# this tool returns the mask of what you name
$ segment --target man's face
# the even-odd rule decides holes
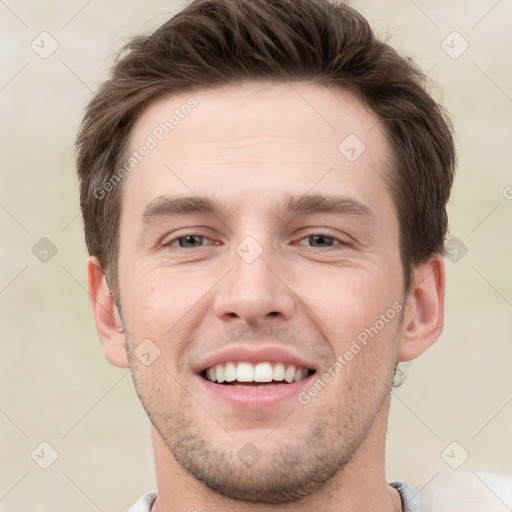
[[[272,503],[289,503],[319,488],[341,469],[387,415],[387,401],[402,332],[403,278],[399,249],[399,224],[394,204],[386,184],[390,149],[376,118],[348,93],[311,84],[245,84],[168,97],[150,106],[136,123],[130,141],[130,152],[149,144],[151,150],[131,172],[123,185],[120,230],[119,279],[120,301],[134,379],[139,396],[159,436],[181,467],[213,490],[234,498]],[[228,375],[240,362],[271,363],[272,370],[288,369],[291,362],[303,363],[314,374],[293,384],[285,381],[265,386],[206,382],[204,371],[212,362],[231,363]],[[218,207],[218,212],[179,210],[170,201],[184,198],[207,198]],[[193,96],[197,102],[159,142],[156,129]],[[331,210],[319,207],[327,203],[302,196],[322,196],[340,201]],[[268,372],[268,365],[260,365],[258,372]]]

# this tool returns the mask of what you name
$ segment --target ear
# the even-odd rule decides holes
[[[398,362],[409,361],[419,356],[436,341],[442,332],[444,320],[445,265],[442,255],[437,255],[428,262],[417,267],[413,275],[413,288],[407,300],[406,310],[404,314],[404,330],[398,356]]]
[[[112,295],[107,284],[104,273],[98,260],[96,257],[89,257],[87,261],[87,278],[90,308],[92,312],[98,334],[106,359],[115,366],[123,368],[128,368],[129,364],[122,320]]]

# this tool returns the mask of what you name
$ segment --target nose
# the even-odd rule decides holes
[[[283,264],[270,254],[270,249],[264,248],[253,239],[246,245],[240,244],[230,257],[230,266],[231,270],[219,284],[214,301],[214,311],[216,316],[223,321],[238,322],[242,321],[253,326],[263,325],[275,316],[285,320],[292,317],[297,303],[297,299],[292,289],[286,282]]]

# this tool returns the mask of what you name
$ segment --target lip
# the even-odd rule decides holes
[[[205,379],[199,375],[194,375],[207,396],[211,396],[229,405],[239,409],[252,410],[260,410],[263,408],[269,408],[277,406],[286,401],[295,398],[302,390],[310,385],[316,372],[300,381],[287,384],[276,384],[259,387],[239,387],[231,385],[226,385],[214,383]]]
[[[263,362],[272,362],[277,363],[292,364],[298,367],[302,367],[307,368],[316,372],[317,368],[312,362],[308,362],[303,358],[293,353],[286,349],[270,345],[254,347],[250,347],[239,345],[227,347],[205,358],[193,368],[195,373],[199,375],[207,369],[221,363],[231,362],[248,362],[254,365]],[[261,342],[251,342],[252,344],[257,343],[259,346]]]

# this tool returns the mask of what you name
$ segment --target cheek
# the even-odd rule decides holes
[[[181,358],[192,333],[197,329],[211,305],[208,292],[213,286],[207,279],[202,278],[195,273],[186,272],[164,268],[150,269],[147,273],[134,273],[129,277],[132,288],[126,288],[123,297],[123,308],[126,312],[125,323],[130,333],[130,345],[135,348],[141,340],[148,338],[156,344],[163,357],[171,370],[171,365],[180,364]]]
[[[177,309],[187,299],[187,295],[184,291],[184,284],[179,273],[170,271],[154,265],[145,265],[140,260],[126,266],[129,270],[125,272],[122,293],[123,302],[127,304],[124,309],[129,309],[133,319],[139,322],[143,319],[147,319],[147,324],[152,324],[156,318],[169,319],[179,313]]]
[[[354,395],[359,395],[358,390],[377,389],[386,390],[396,362],[399,343],[400,321],[402,310],[400,280],[396,280],[394,286],[388,275],[376,270],[372,271],[342,268],[334,270],[325,269],[315,274],[315,280],[305,279],[297,285],[297,293],[304,305],[304,312],[322,333],[332,350],[331,372],[337,375],[335,387],[346,389],[352,385]],[[338,360],[337,371],[332,366]],[[360,396],[361,401],[366,399]]]
[[[317,268],[314,272],[303,272],[297,274],[297,279],[294,285],[294,290],[303,303],[319,317],[334,336],[356,336],[361,331],[371,326],[401,298],[401,292],[399,286],[395,286],[380,268],[369,268],[341,267],[326,266]]]

